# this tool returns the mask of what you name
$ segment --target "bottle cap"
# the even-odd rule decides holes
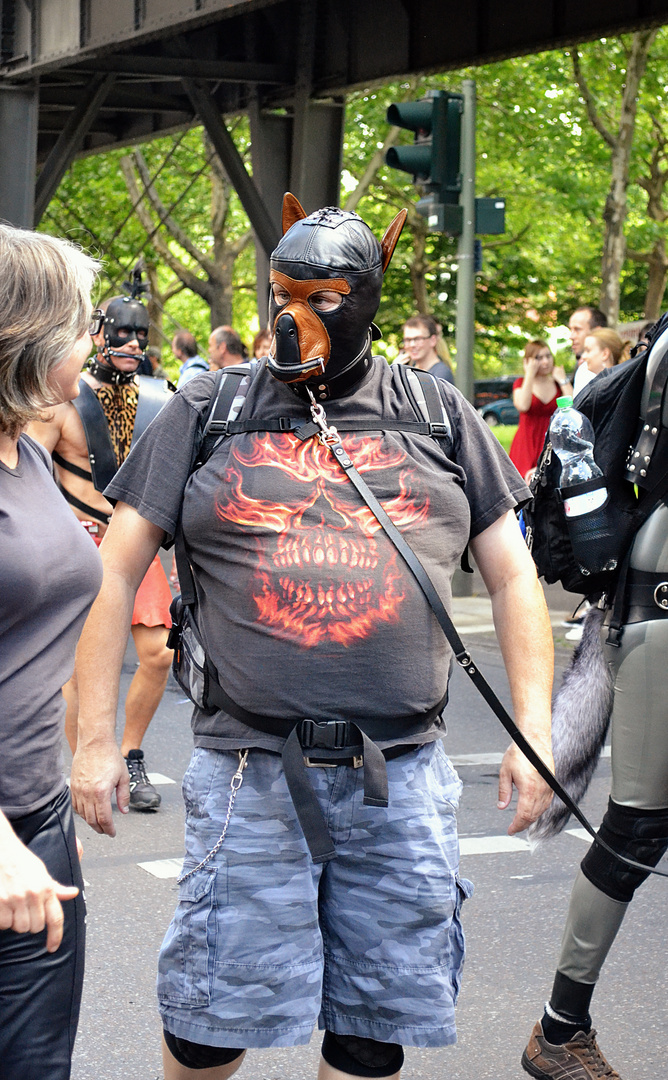
[[[573,397],[569,396],[561,396],[563,397],[558,397],[556,402],[557,408],[565,408],[573,406]]]

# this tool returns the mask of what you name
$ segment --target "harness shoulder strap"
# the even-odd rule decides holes
[[[171,397],[170,385],[166,379],[156,379],[150,376],[139,376],[139,395],[131,445],[131,449],[155,417]]]
[[[93,484],[97,491],[103,492],[116,474],[118,467],[110,436],[105,413],[92,387],[82,378],[79,382],[79,395],[72,402],[81,420],[86,439]]]

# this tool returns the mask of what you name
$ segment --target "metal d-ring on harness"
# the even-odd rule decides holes
[[[222,832],[217,842],[197,865],[186,873],[181,875],[177,880],[177,884],[181,884],[203,868],[219,851],[225,839],[237,794],[243,782],[243,773],[246,767],[249,749],[239,750],[239,763],[236,771],[232,777],[230,784],[230,792],[226,816]]]
[[[342,443],[336,428],[328,425],[324,407],[317,402],[309,390],[312,417],[319,430],[318,436],[321,443],[329,449],[412,572],[454,652],[455,658],[473,682],[515,743],[539,774],[597,843],[616,859],[635,869],[668,878],[668,873],[635,861],[617,853],[600,836],[548,767],[544,763],[519,729],[481,673],[463,644],[430,578],[416,554],[396,527],[357,471]]]

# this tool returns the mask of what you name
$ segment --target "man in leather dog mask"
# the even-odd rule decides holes
[[[193,702],[195,752],[188,773],[187,852],[179,882],[179,903],[159,956],[158,993],[164,1028],[163,1060],[165,1080],[232,1077],[247,1049],[306,1044],[316,1022],[325,1029],[318,1080],[367,1077],[399,1080],[404,1045],[439,1047],[455,1041],[454,1006],[463,957],[460,909],[471,885],[459,877],[455,812],[461,786],[441,747],[450,652],[419,587],[344,469],[350,461],[415,551],[447,605],[452,575],[468,542],[491,594],[516,705],[516,718],[549,763],[551,636],[544,599],[513,511],[530,493],[483,421],[452,385],[370,354],[382,281],[406,215],[402,211],[379,242],[358,216],[330,207],[307,216],[291,194],[284,200],[283,236],[271,258],[270,348],[267,360],[200,376],[185,385],[155,420],[107,490],[117,501],[102,555],[109,569],[81,641],[82,731],[105,731],[101,751],[82,738],[71,773],[74,806],[91,824],[113,835],[110,795],[123,779],[122,759],[113,746],[116,690],[125,646],[119,621],[99,640],[119,590],[128,609],[138,578],[167,537],[175,537],[191,643],[202,664],[186,668],[186,625],[180,617],[176,669]],[[510,749],[501,768],[500,807],[508,807],[514,783],[520,793],[510,832],[524,829],[549,800],[549,791],[517,751]],[[102,677],[93,660],[104,647],[106,660]]]

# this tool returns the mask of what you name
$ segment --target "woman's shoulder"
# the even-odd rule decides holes
[[[33,460],[43,465],[53,476],[53,465],[51,456],[44,446],[31,436],[23,431],[19,437],[19,449],[28,455],[29,460]]]

